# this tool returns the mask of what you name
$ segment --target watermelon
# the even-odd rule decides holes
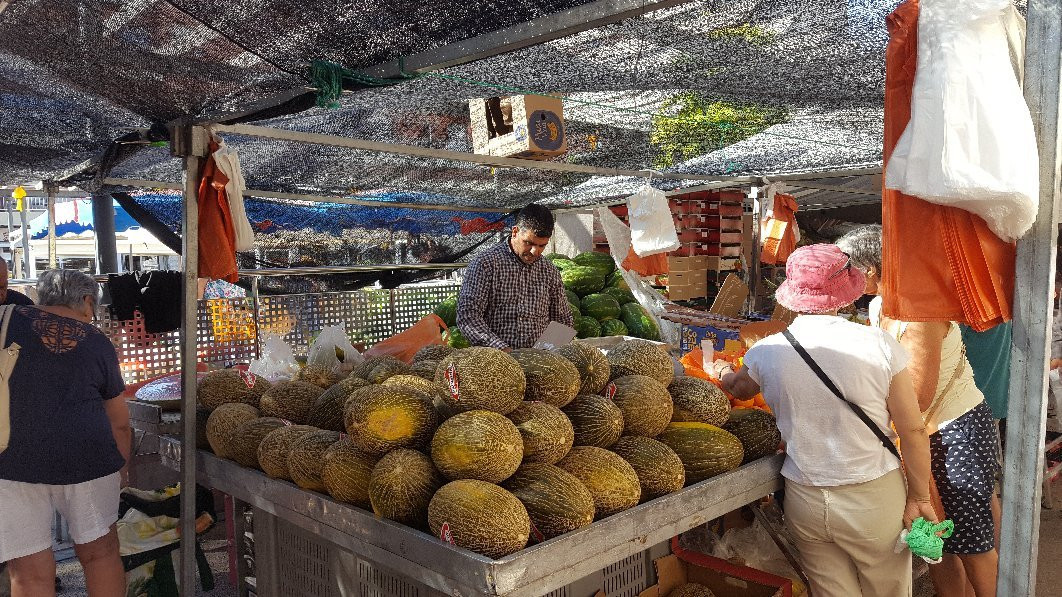
[[[550,260],[557,269],[562,271],[571,267],[578,266],[575,262],[569,259],[559,258],[558,259]]]
[[[621,270],[617,269],[606,279],[606,287],[613,288],[617,288],[630,291],[629,286],[626,280],[623,276]]]
[[[624,323],[629,331],[630,335],[648,340],[660,341],[660,333],[656,322],[642,306],[636,302],[622,305],[621,310],[620,318]]]
[[[595,293],[588,295],[582,299],[580,307],[583,314],[599,321],[611,318],[617,318],[620,314],[620,304],[613,296],[603,293]]]
[[[573,320],[583,315],[578,305],[569,303],[570,310]]]
[[[636,298],[629,290],[618,288],[606,287],[602,292],[611,296],[617,300],[620,305],[623,305],[628,303],[637,302]]]
[[[445,322],[448,327],[452,327],[456,325],[457,321],[457,307],[458,299],[456,295],[453,295],[444,300],[434,309],[433,313],[439,316]]]
[[[447,333],[444,337],[448,345],[453,348],[456,349],[468,348],[471,344],[465,337],[457,327],[450,327]]]
[[[581,304],[580,296],[570,290],[565,289],[565,292],[569,303],[578,308]]]
[[[592,317],[585,316],[581,316],[575,319],[575,328],[577,332],[578,338],[582,339],[586,338],[599,337],[601,334],[601,328],[599,322]]]
[[[601,322],[601,336],[626,336],[628,331],[625,325],[622,321],[615,319],[608,319]]]
[[[605,286],[605,274],[598,269],[591,267],[577,265],[562,270],[561,275],[562,281],[566,289],[570,290],[580,296],[585,296],[599,291]]]
[[[589,251],[580,254],[572,259],[577,265],[595,268],[602,272],[606,278],[612,274],[616,269],[616,265],[614,260],[610,253],[606,253],[593,251]]]

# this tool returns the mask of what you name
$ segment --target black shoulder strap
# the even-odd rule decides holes
[[[887,449],[896,457],[901,458],[895,445],[858,405],[846,399],[842,393],[811,356],[800,344],[790,331],[786,330],[782,332],[792,346],[829,390],[851,408],[851,409],[860,419],[876,435],[883,445]]]

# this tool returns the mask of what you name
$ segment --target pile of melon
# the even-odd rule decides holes
[[[200,404],[211,411],[205,430],[214,454],[362,508],[493,559],[504,556],[724,472],[777,450],[780,438],[772,416],[757,410],[731,412],[727,397],[712,384],[695,378],[673,378],[672,359],[659,345],[643,340],[626,340],[606,353],[578,341],[554,351],[523,349],[507,353],[483,346],[456,350],[443,344],[426,347],[408,364],[389,357],[367,358],[346,379],[335,379],[325,372],[302,370],[295,380],[272,383],[227,369],[206,374],[199,386]]]

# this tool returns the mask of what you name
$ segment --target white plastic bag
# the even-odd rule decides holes
[[[621,266],[628,256],[631,246],[631,229],[625,224],[605,205],[597,209],[598,218],[607,240],[611,254],[617,266]]]
[[[264,333],[262,347],[261,358],[252,360],[249,365],[248,371],[253,374],[265,378],[272,382],[289,379],[299,371],[299,366],[295,359],[292,349],[281,336],[273,333]]]
[[[627,200],[631,234],[631,244],[636,254],[641,257],[672,251],[681,247],[667,199],[663,192],[646,185],[644,188]]]
[[[316,366],[332,372],[349,372],[354,365],[363,361],[363,357],[351,344],[342,324],[325,327],[318,335],[310,347],[307,359],[307,364]],[[343,354],[343,360],[340,361],[336,348]]]

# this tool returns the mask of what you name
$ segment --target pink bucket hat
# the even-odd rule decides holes
[[[865,292],[865,276],[861,270],[852,266],[848,256],[833,244],[817,244],[799,248],[790,255],[786,264],[786,279],[775,292],[775,300],[784,307],[798,313],[823,313],[832,311],[851,304]]]

